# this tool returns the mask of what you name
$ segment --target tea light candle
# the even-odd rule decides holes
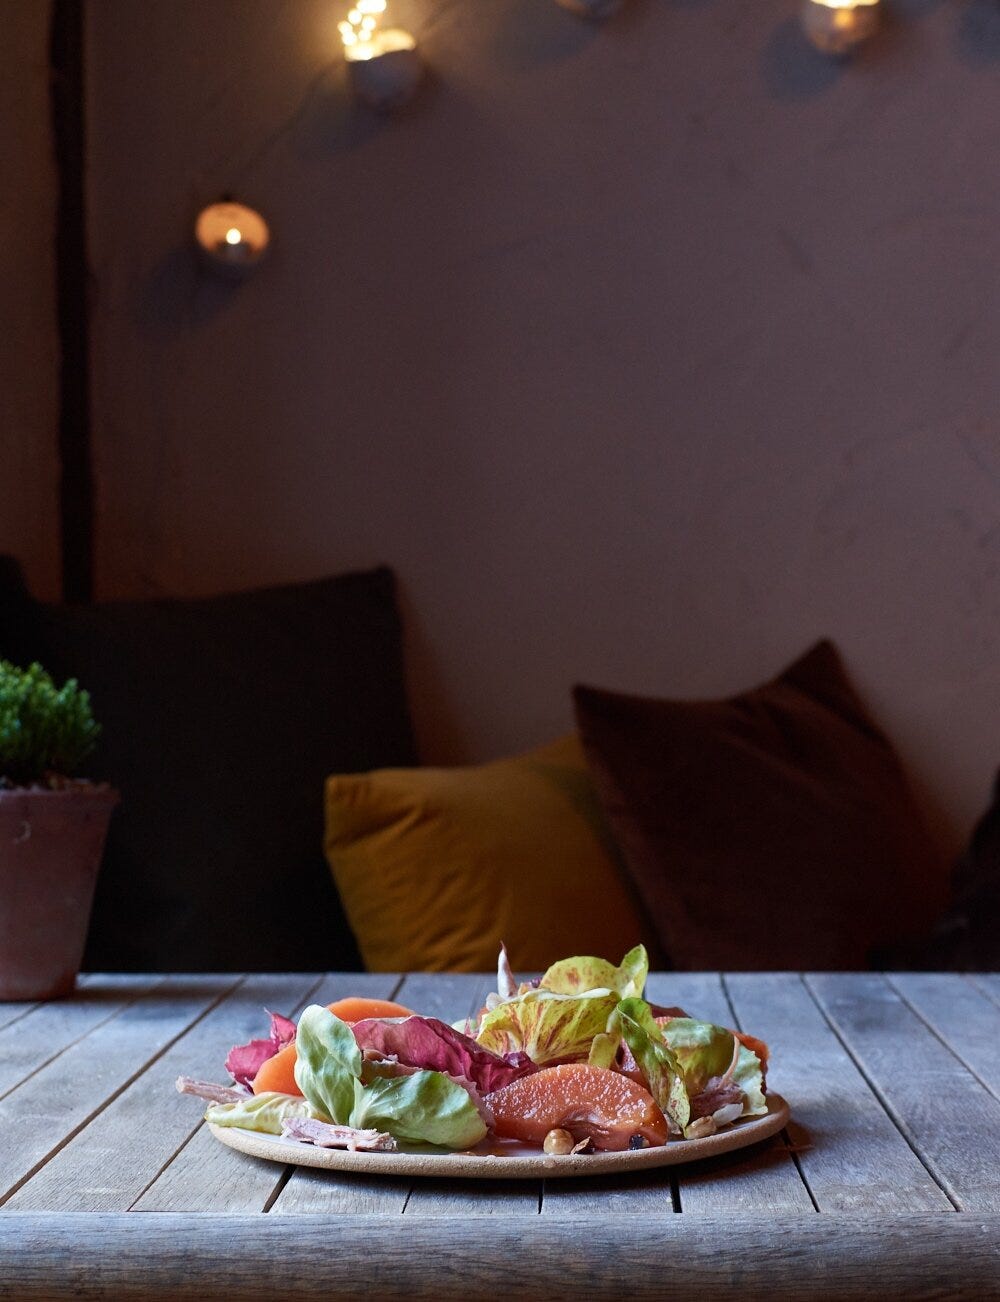
[[[802,16],[804,31],[813,45],[822,52],[839,55],[845,54],[875,33],[880,23],[881,0],[805,0]]]
[[[339,26],[352,85],[356,96],[363,102],[376,109],[386,111],[400,107],[411,99],[421,79],[423,70],[415,39],[410,33],[398,28],[380,28],[380,21],[387,8],[387,0],[358,0]]]
[[[196,240],[206,264],[216,271],[232,277],[241,277],[258,264],[270,244],[270,234],[267,224],[258,212],[244,205],[230,201],[223,201],[208,206],[199,214],[195,229]]]
[[[623,0],[556,0],[561,6],[581,16],[596,19],[604,19],[610,17],[622,7]]]

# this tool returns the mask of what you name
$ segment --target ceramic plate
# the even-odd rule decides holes
[[[779,1132],[789,1120],[788,1104],[777,1094],[768,1094],[768,1114],[736,1123],[711,1137],[687,1141],[675,1140],[663,1146],[623,1152],[552,1156],[525,1145],[492,1140],[490,1151],[449,1152],[420,1150],[379,1153],[320,1148],[300,1142],[233,1127],[208,1126],[214,1136],[223,1143],[243,1153],[281,1163],[371,1175],[495,1179],[557,1177],[621,1173],[695,1161],[752,1145]]]

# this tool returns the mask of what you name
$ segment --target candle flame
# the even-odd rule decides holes
[[[236,245],[242,242],[242,233],[237,227],[230,227],[225,234],[225,241],[231,245]]]

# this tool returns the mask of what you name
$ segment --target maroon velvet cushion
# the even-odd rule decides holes
[[[922,822],[891,744],[871,720],[848,680],[835,647],[824,640],[769,683],[723,701],[677,701],[643,698],[584,687],[574,689],[578,725],[601,798],[665,952],[676,967],[686,969],[847,969],[865,967],[873,948],[923,934],[944,905],[948,873]]]

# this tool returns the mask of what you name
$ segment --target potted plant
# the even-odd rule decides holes
[[[92,714],[88,695],[72,678],[60,689],[37,662],[24,670],[0,659],[0,1000],[34,1000],[55,998],[72,993],[83,953],[95,886],[111,812],[118,801],[118,793],[106,784],[95,784],[70,776],[94,748],[100,729]]]

